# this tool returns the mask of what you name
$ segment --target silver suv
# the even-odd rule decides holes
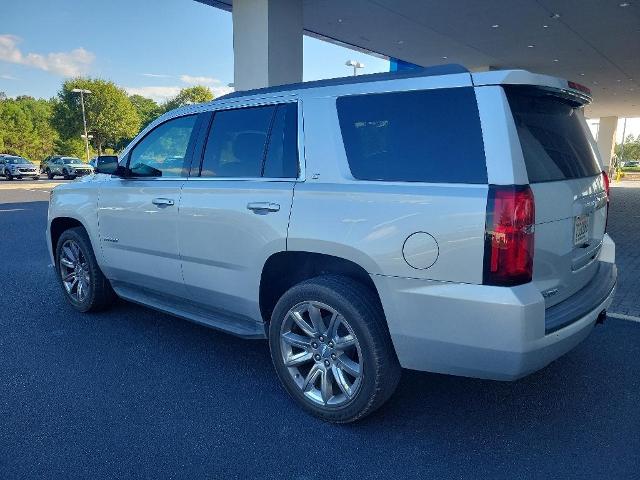
[[[47,161],[44,167],[44,172],[50,180],[57,176],[63,176],[64,180],[74,179],[80,176],[88,175],[93,173],[93,167],[89,164],[85,163],[78,158],[61,156],[59,157],[53,157],[51,160]]]
[[[0,154],[0,175],[4,176],[6,180],[13,180],[14,178],[21,179],[25,177],[30,177],[35,180],[40,179],[36,166],[28,160],[20,156],[4,154]]]
[[[47,241],[59,281],[71,305],[84,313],[111,306],[114,295],[243,337],[268,340],[276,372],[289,394],[306,410],[328,421],[349,423],[373,411],[391,397],[403,368],[509,381],[538,370],[576,346],[604,316],[616,286],[615,246],[606,232],[609,188],[581,110],[590,100],[587,88],[564,80],[517,70],[471,74],[459,66],[442,66],[418,71],[360,76],[235,93],[203,105],[193,105],[167,113],[140,133],[118,158],[98,159],[98,174],[54,189],[49,206]]]

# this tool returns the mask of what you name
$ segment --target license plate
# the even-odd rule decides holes
[[[574,232],[574,245],[582,245],[588,242],[589,225],[589,215],[583,215],[575,217]]]

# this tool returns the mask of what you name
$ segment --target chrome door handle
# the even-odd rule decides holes
[[[247,209],[254,211],[255,213],[268,212],[276,212],[280,210],[280,205],[276,203],[266,202],[252,202],[247,204]]]
[[[174,205],[174,200],[166,198],[154,198],[152,201],[153,204],[157,206],[170,206]]]

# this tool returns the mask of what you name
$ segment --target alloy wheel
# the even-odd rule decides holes
[[[340,313],[328,305],[314,301],[307,301],[298,304],[289,310],[280,330],[280,350],[284,364],[292,378],[305,397],[317,406],[340,407],[350,402],[357,394],[362,382],[363,359],[358,339],[348,322]]]
[[[89,265],[79,245],[75,240],[69,239],[64,242],[60,250],[59,267],[62,282],[67,293],[75,302],[82,303],[89,295],[91,286],[90,281]]]

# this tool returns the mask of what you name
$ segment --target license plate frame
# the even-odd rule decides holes
[[[588,243],[589,235],[589,229],[590,219],[589,215],[579,215],[574,218],[574,246],[580,246]]]

